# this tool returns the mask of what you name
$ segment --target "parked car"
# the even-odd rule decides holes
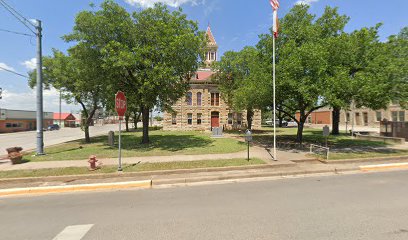
[[[53,125],[49,125],[47,128],[48,131],[59,130],[60,128],[58,124],[52,124]]]
[[[286,126],[289,127],[296,127],[299,125],[294,121],[290,121],[286,123]]]
[[[269,120],[265,121],[266,125],[274,126],[273,125],[273,120]],[[287,126],[287,121],[283,120],[282,122],[282,126],[285,127]],[[276,126],[279,126],[279,120],[276,120]]]

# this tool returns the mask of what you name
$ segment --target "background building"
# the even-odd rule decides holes
[[[340,118],[340,124],[345,125],[346,121],[350,126],[353,121],[356,126],[380,127],[380,121],[386,119],[393,122],[406,122],[408,119],[408,111],[404,110],[399,104],[390,104],[387,109],[377,110],[373,110],[368,108],[364,108],[352,109],[349,111],[342,111]]]
[[[173,112],[164,112],[163,130],[209,130],[215,127],[224,127],[224,129],[243,129],[247,128],[247,117],[246,112],[234,112],[223,100],[217,85],[211,80],[214,73],[210,68],[211,64],[217,60],[217,54],[218,46],[209,26],[206,33],[209,41],[206,50],[205,68],[200,68],[192,78],[190,82],[190,88],[185,97],[178,100],[176,104],[172,106]],[[252,129],[261,129],[261,110],[256,110],[253,118]]]
[[[73,114],[69,113],[54,113],[53,116],[53,122],[54,124],[58,124],[61,127],[76,127],[76,118]]]
[[[36,130],[36,111],[15,110],[5,109],[0,109],[0,133],[6,133],[22,131],[27,131]],[[49,125],[53,124],[53,112],[44,112],[44,120],[43,125],[45,129]]]
[[[346,125],[351,126],[351,125],[363,127],[380,128],[380,122],[386,119],[392,122],[408,122],[408,111],[404,109],[398,104],[390,104],[387,109],[378,110],[374,110],[367,108],[352,108],[348,111],[342,109],[340,116],[340,125],[344,126]],[[333,121],[332,114],[332,109],[328,108],[322,108],[310,114],[305,124],[318,125],[331,125]],[[299,119],[300,114],[296,112],[296,118]]]

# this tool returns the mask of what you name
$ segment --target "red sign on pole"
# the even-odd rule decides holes
[[[123,120],[123,116],[125,115],[127,108],[127,101],[124,93],[120,91],[115,95],[115,108],[120,120]]]

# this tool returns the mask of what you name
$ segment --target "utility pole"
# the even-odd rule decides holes
[[[62,127],[61,122],[62,114],[62,110],[61,103],[62,105],[62,100],[61,89],[59,92],[59,125],[60,129]]]
[[[43,130],[43,90],[42,67],[42,25],[40,20],[36,20],[37,23],[35,27],[36,28],[37,44],[37,66],[36,87],[37,97],[36,102],[37,106],[36,117],[37,139],[37,150],[36,155],[44,155],[44,151]]]

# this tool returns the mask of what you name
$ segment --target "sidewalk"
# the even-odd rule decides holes
[[[122,158],[122,164],[158,163],[161,162],[169,162],[192,161],[209,160],[242,159],[247,157],[247,151],[242,152],[223,154],[186,155],[157,156]],[[8,161],[0,164],[0,171],[21,170],[28,170],[52,168],[81,167],[88,167],[89,163],[85,160],[71,160],[69,161],[56,161],[30,162],[21,164],[13,165]],[[273,153],[264,148],[256,147],[250,147],[250,158],[258,158],[264,161],[268,164],[276,165],[281,164],[290,164],[294,160],[310,160],[314,158],[306,157],[306,153],[282,151],[277,151],[278,161],[274,161],[272,157]],[[100,164],[101,163],[106,166],[111,165],[118,165],[118,158],[109,158],[107,159],[98,159]]]

